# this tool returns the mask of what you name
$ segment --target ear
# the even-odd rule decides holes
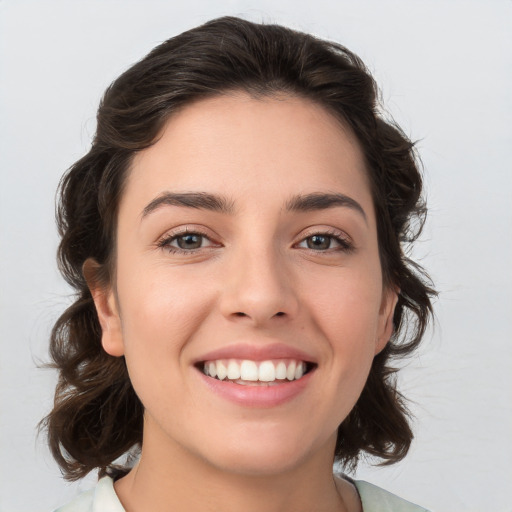
[[[375,346],[375,355],[376,355],[383,350],[392,336],[394,327],[393,322],[394,311],[398,300],[399,291],[390,286],[386,286],[383,291],[382,301],[379,312],[379,320],[377,336]]]
[[[111,355],[118,357],[124,355],[124,347],[122,334],[121,321],[116,297],[111,284],[105,285],[99,277],[101,270],[101,265],[94,260],[90,258],[83,263],[82,271],[94,301],[98,317],[102,331],[102,344],[104,351]]]

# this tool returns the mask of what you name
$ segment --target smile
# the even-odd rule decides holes
[[[294,359],[257,361],[246,359],[242,360],[232,359],[220,359],[202,362],[202,370],[205,375],[222,381],[226,380],[242,385],[270,385],[299,380],[311,369],[312,365],[303,361]]]

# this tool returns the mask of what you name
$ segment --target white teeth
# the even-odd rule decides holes
[[[254,361],[247,360],[243,360],[240,366],[240,378],[245,381],[257,381],[259,377],[258,366]]]
[[[217,361],[217,362],[213,364],[216,364],[216,371],[218,379],[221,380],[225,379],[227,375],[227,369],[225,365],[224,365],[222,361]]]
[[[276,376],[275,374],[276,379],[278,379],[282,380],[286,378],[287,372],[287,368],[285,363],[281,361],[276,367]]]
[[[296,365],[295,361],[293,361],[288,365],[286,377],[290,381],[295,379],[295,375]]]
[[[226,360],[207,361],[204,364],[203,370],[206,375],[221,380],[227,379],[237,381],[241,384],[245,382],[252,383],[259,381],[269,383],[279,380],[286,380],[291,381],[300,379],[304,374],[306,370],[306,365],[303,361],[291,360],[279,360],[275,361],[269,360],[258,362],[250,360],[239,360],[232,359]]]
[[[270,382],[276,380],[276,373],[274,365],[271,361],[265,361],[260,363],[259,370],[259,380],[265,382]]]
[[[235,361],[231,360],[228,364],[227,373],[227,378],[230,380],[235,380],[239,379],[241,375],[240,372],[240,365]]]

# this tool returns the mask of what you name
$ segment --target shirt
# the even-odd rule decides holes
[[[94,488],[81,494],[71,502],[56,510],[55,512],[126,512],[114,491],[113,480],[109,477],[105,475]],[[363,512],[428,512],[428,510],[400,498],[395,495],[368,482],[355,480],[353,482],[360,496],[363,507]]]

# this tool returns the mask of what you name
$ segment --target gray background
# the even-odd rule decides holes
[[[436,304],[436,328],[426,337],[422,352],[408,362],[401,379],[404,391],[414,402],[416,442],[405,462],[379,470],[362,464],[357,475],[439,512],[468,511],[512,511],[508,487],[512,479],[512,347],[512,236],[511,130],[512,112],[512,2],[507,0],[453,1],[418,0],[328,1],[186,1],[30,1],[0,0],[0,342],[0,512],[49,511],[92,484],[93,477],[74,485],[64,483],[41,438],[36,438],[35,425],[51,406],[55,373],[35,368],[45,358],[49,329],[69,300],[69,292],[56,271],[54,257],[57,241],[53,218],[55,191],[61,174],[88,149],[95,125],[95,110],[104,88],[121,72],[162,40],[218,15],[234,14],[258,21],[275,21],[340,42],[362,56],[382,87],[384,104],[418,145],[425,167],[430,216],[424,236],[414,253],[432,274],[442,295]]]

